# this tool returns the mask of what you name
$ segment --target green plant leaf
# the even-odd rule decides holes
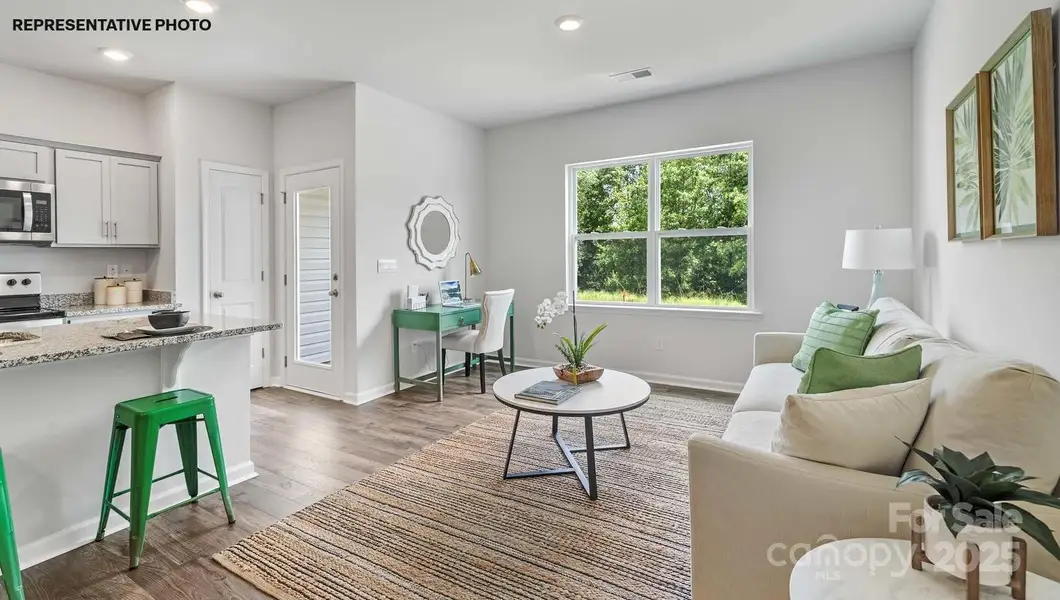
[[[980,496],[985,499],[990,500],[997,501],[1009,499],[1009,497],[1013,492],[1023,489],[1022,485],[1015,482],[997,481],[982,484],[980,487],[981,492]]]
[[[1011,482],[1021,482],[1038,479],[1034,477],[1028,477],[1023,469],[1017,467],[1007,466],[994,466],[993,471],[998,474],[996,481]]]
[[[1028,502],[1028,503],[1060,509],[1060,498],[1044,493],[1027,489],[1019,489],[1007,495],[1003,500]]]
[[[935,456],[917,448],[910,443],[904,441],[899,438],[896,438],[913,452],[938,471],[943,468],[949,468]]]
[[[970,464],[971,472],[986,470],[988,470],[996,466],[994,461],[990,456],[988,452],[983,452],[983,453],[971,459]]]
[[[970,481],[964,478],[951,473],[943,469],[940,474],[945,481],[958,490],[960,495],[959,500],[955,499],[955,501],[967,501],[968,498],[974,497],[978,497],[983,495],[980,488]]]
[[[946,502],[942,502],[935,508],[942,516],[947,527],[953,534],[955,538],[966,525],[965,521],[957,518],[957,513],[966,514],[962,511],[957,511],[952,503]]]
[[[1011,520],[1023,531],[1035,540],[1055,558],[1060,560],[1060,548],[1054,536],[1054,532],[1043,522],[1026,510],[1013,504],[1005,503],[1000,505]]]
[[[896,488],[904,486],[913,483],[924,483],[930,486],[934,489],[948,501],[952,502],[956,502],[959,496],[958,491],[955,487],[948,483],[935,477],[920,469],[914,469],[904,473],[896,484]]]
[[[962,452],[954,451],[944,446],[940,449],[935,450],[934,456],[948,466],[951,472],[956,475],[963,477],[969,475],[975,471],[972,461],[966,457]]]

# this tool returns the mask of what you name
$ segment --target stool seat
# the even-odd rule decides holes
[[[190,389],[180,389],[126,401],[115,406],[110,449],[99,525],[96,540],[103,540],[110,512],[115,512],[130,522],[130,568],[135,569],[139,564],[145,541],[147,520],[168,511],[195,502],[212,493],[221,493],[229,524],[235,521],[228,490],[227,477],[213,395]],[[156,478],[154,472],[159,429],[172,424],[176,430],[182,465],[182,469]],[[151,484],[179,475],[184,476],[189,498],[163,510],[149,514]],[[116,492],[115,486],[126,435],[132,429],[130,489]],[[207,473],[198,467],[198,422],[204,422],[209,440],[216,474]],[[217,480],[218,488],[199,494],[199,474]],[[131,496],[128,515],[112,504],[114,499],[127,493]]]
[[[214,402],[213,396],[193,389],[180,389],[126,401],[120,403],[116,406],[115,413],[124,425],[131,426],[137,418],[149,417],[163,424],[173,423],[203,414],[203,409]]]

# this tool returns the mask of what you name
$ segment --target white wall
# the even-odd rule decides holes
[[[0,81],[5,82],[0,105],[0,133],[144,153],[159,153],[148,134],[146,103],[142,97],[94,85],[0,64]],[[93,278],[106,274],[107,265],[129,265],[138,276],[147,273],[157,251],[137,249],[109,249],[79,250],[0,245],[0,271],[39,271],[44,274],[44,293],[89,292]],[[148,279],[149,286],[154,286],[154,280]]]
[[[582,309],[580,319],[584,324],[610,323],[591,359],[598,364],[648,374],[657,381],[725,389],[739,387],[751,367],[753,333],[760,331],[804,331],[813,308],[823,300],[864,304],[869,294],[871,274],[840,269],[845,229],[911,226],[911,56],[898,53],[764,78],[717,88],[524,123],[487,132],[488,247],[480,261],[492,288],[516,288],[518,358],[557,362],[553,333],[569,325],[537,331],[532,320],[535,304],[565,286],[565,164],[750,140],[754,140],[754,282],[759,320],[741,321],[695,316],[683,317],[603,313]],[[890,272],[887,292],[906,302],[911,299],[911,275]],[[662,338],[665,350],[655,351],[655,338]]]
[[[1057,300],[1060,296],[1060,280],[1053,271],[1060,260],[1060,238],[996,240],[965,243],[947,242],[945,108],[1005,40],[1030,11],[1045,7],[1060,8],[1056,0],[937,0],[914,52],[914,86],[915,230],[923,252],[925,267],[916,274],[916,309],[943,333],[980,349],[1033,361],[1055,374],[1060,374],[1060,357],[1054,341],[1060,336],[1060,319],[1056,315]]]
[[[486,212],[494,206],[487,206],[485,190],[485,135],[480,129],[358,84],[356,90],[356,219],[358,382],[358,402],[389,393],[393,384],[391,310],[398,306],[406,284],[417,284],[436,298],[439,280],[463,279],[464,252],[472,253],[488,273],[491,263],[498,273],[504,263],[486,260]],[[453,205],[460,222],[460,239],[457,255],[444,270],[429,271],[416,263],[408,244],[407,222],[412,208],[424,196],[442,196]],[[433,341],[413,354],[412,340],[427,342],[431,337],[403,330],[401,340],[402,375],[413,376],[433,368],[435,354]],[[397,259],[396,273],[377,274],[378,259]],[[471,281],[470,292],[481,298],[482,277]],[[453,362],[462,361],[462,357],[454,357]]]
[[[334,200],[344,203],[342,237],[332,242],[342,244],[343,264],[341,268],[339,287],[342,291],[339,299],[345,318],[340,326],[345,364],[344,390],[352,397],[355,393],[357,384],[356,287],[354,184],[354,147],[355,85],[350,84],[276,107],[273,111],[273,133],[275,180],[276,192],[282,190],[280,171],[315,165],[327,161],[340,161],[343,167],[343,184],[342,197]],[[284,229],[285,223],[282,211],[274,214],[274,261],[278,274],[285,271]],[[284,307],[286,289],[281,284],[275,289],[274,306]],[[281,373],[283,351],[274,353],[274,372]],[[290,330],[283,330],[277,336],[285,336]],[[274,204],[279,210],[283,205]]]

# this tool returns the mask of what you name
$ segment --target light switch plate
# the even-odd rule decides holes
[[[120,275],[123,277],[131,277],[133,274],[133,269],[132,265],[124,264],[120,267]]]
[[[388,273],[393,273],[397,272],[397,261],[394,259],[379,259],[377,262],[377,272],[381,274]]]

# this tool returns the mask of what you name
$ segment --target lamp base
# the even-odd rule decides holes
[[[884,295],[884,283],[883,285],[884,273],[882,270],[875,270],[873,273],[873,284],[869,303],[866,309],[871,309],[875,302]]]

